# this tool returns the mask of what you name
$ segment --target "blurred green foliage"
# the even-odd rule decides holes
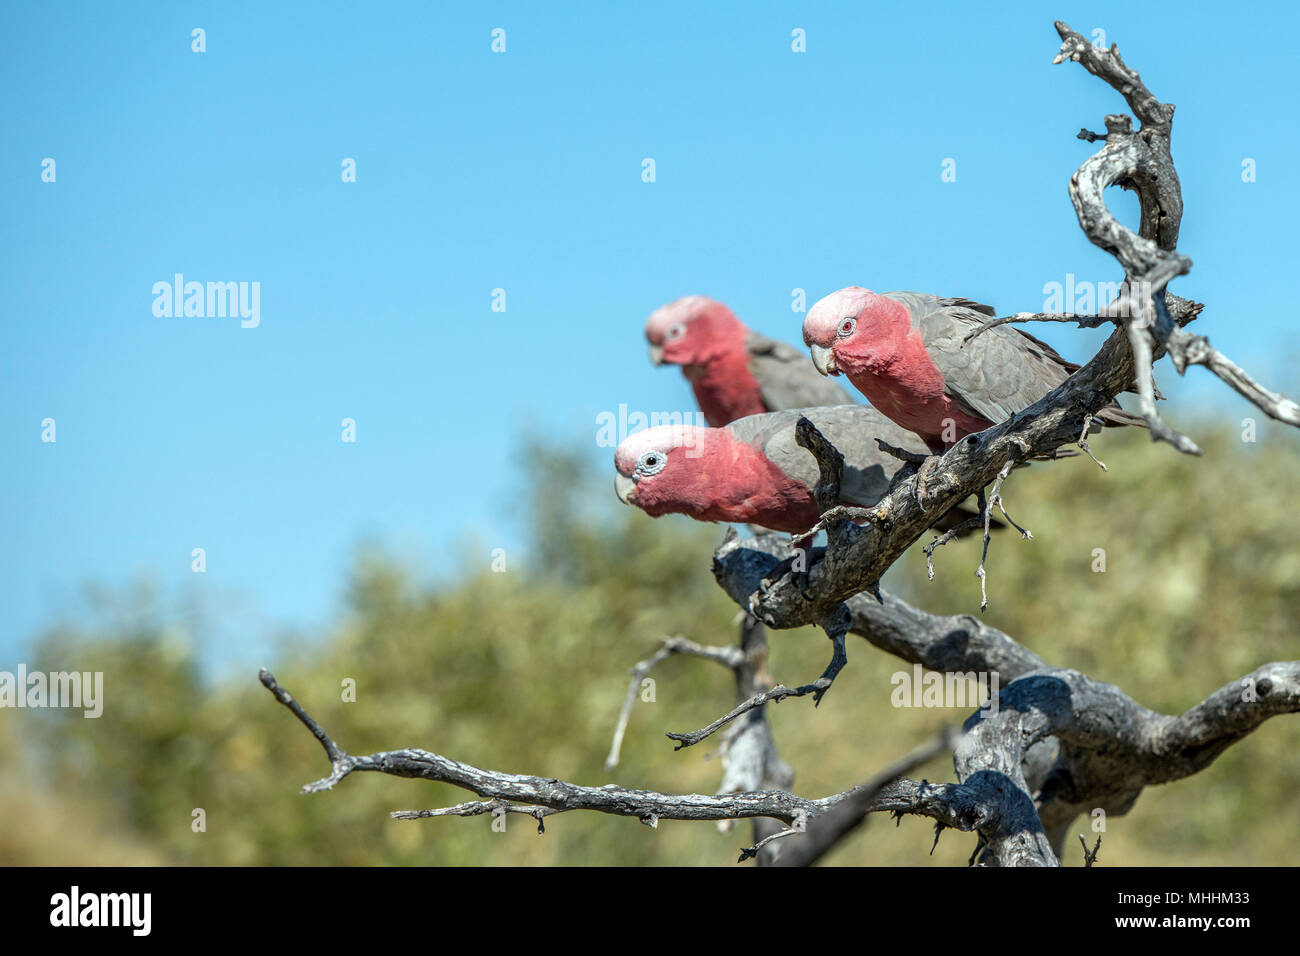
[[[716,645],[737,640],[736,610],[711,580],[710,555],[723,530],[675,517],[654,520],[613,503],[606,474],[590,475],[575,454],[535,446],[527,451],[533,486],[531,547],[494,574],[488,553],[465,552],[463,578],[435,587],[384,555],[361,555],[352,576],[348,614],[317,641],[267,644],[267,657],[281,683],[352,753],[417,746],[491,769],[678,792],[713,792],[722,770],[708,744],[676,753],[662,732],[700,727],[733,705],[731,675],[707,662],[674,658],[656,671],[656,702],[636,704],[619,768],[607,774],[602,765],[631,666],[673,633]],[[355,774],[331,792],[303,797],[298,788],[330,769],[318,743],[250,674],[210,686],[195,664],[190,627],[164,618],[147,593],[133,597],[138,613],[44,636],[32,669],[104,670],[107,701],[98,721],[67,711],[0,710],[0,862],[8,864],[733,864],[751,829],[663,821],[655,831],[629,819],[574,812],[548,818],[545,836],[526,817],[510,816],[505,834],[492,831],[490,816],[393,822],[389,810],[444,806],[476,798],[451,787],[372,774]],[[1291,508],[1300,459],[1294,435],[1265,428],[1252,444],[1224,425],[1190,428],[1206,450],[1204,459],[1185,458],[1131,430],[1094,440],[1108,474],[1081,458],[1018,470],[1003,489],[1007,509],[1035,533],[1032,542],[1001,533],[989,553],[989,620],[1054,663],[1115,683],[1147,707],[1177,713],[1265,661],[1300,657],[1300,518]],[[1297,864],[1300,722],[1273,719],[1197,777],[1146,791],[1132,814],[1108,820],[1102,864]],[[964,712],[890,707],[890,675],[907,667],[853,638],[849,666],[819,708],[797,699],[768,709],[782,753],[797,772],[795,791],[814,797],[848,788]],[[930,823],[879,818],[863,829],[828,861],[845,864],[961,865],[973,849],[973,836],[948,831],[932,856]],[[930,611],[978,614],[977,541],[960,541],[939,551],[932,583],[916,547],[892,570],[886,584]],[[819,674],[830,648],[818,631],[773,634],[771,672],[778,681],[802,682]],[[952,780],[951,761],[938,758],[921,773],[932,780]],[[195,808],[206,812],[206,832],[190,829]],[[356,702],[342,701],[347,679],[355,680]],[[1079,864],[1078,846],[1070,846],[1065,862]]]

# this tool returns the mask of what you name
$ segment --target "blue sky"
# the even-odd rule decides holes
[[[973,296],[1008,312],[1041,308],[1045,283],[1114,281],[1116,264],[1082,238],[1065,190],[1069,175],[1092,148],[1073,137],[1125,104],[1075,64],[1053,66],[1056,16],[1087,34],[1101,27],[1161,98],[1178,104],[1174,144],[1186,205],[1181,244],[1196,266],[1172,288],[1210,303],[1201,328],[1228,353],[1278,386],[1294,383],[1288,299],[1300,135],[1291,121],[1299,69],[1287,42],[1299,26],[1294,6],[1234,6],[1229,15],[1198,4],[822,5],[747,4],[409,4],[7,4],[2,13],[4,319],[0,367],[0,493],[6,505],[0,548],[0,669],[20,659],[43,625],[78,614],[82,585],[154,580],[164,592],[218,611],[209,662],[218,667],[260,663],[270,632],[325,623],[341,605],[358,542],[380,542],[428,574],[454,573],[460,561],[501,545],[519,556],[517,443],[524,430],[590,446],[594,461],[611,457],[594,443],[600,411],[689,409],[690,393],[678,374],[647,363],[640,328],[653,307],[687,292],[713,294],[765,333],[797,342],[801,316],[790,311],[793,288],[815,299],[846,284]],[[260,326],[244,329],[236,318],[156,318],[151,287],[180,271],[190,280],[260,282]],[[1166,363],[1159,381],[1175,402],[1209,405],[1239,419],[1249,408],[1197,369],[1179,383]],[[1103,333],[1037,329],[1069,356],[1084,359]],[[207,574],[190,573],[191,548],[206,548]],[[340,441],[342,418],[356,420],[357,442]],[[792,29],[806,30],[807,53],[791,52]],[[40,441],[44,418],[56,419],[57,443]],[[206,30],[206,53],[191,52],[193,28]],[[356,159],[356,183],[341,182],[343,159]],[[489,49],[495,27],[506,30],[506,53]],[[41,182],[43,158],[56,160],[56,182]],[[643,158],[656,160],[656,182],[641,181]],[[494,288],[506,289],[506,312],[491,311]],[[1242,182],[1244,158],[1256,161],[1257,182]],[[1120,195],[1115,207],[1133,222],[1137,206]],[[956,182],[940,180],[947,159],[956,160]]]

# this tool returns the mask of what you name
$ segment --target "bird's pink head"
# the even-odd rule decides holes
[[[645,333],[650,346],[651,359],[657,364],[705,365],[731,350],[743,348],[747,330],[726,304],[700,295],[694,295],[678,299],[655,310],[647,320]]]
[[[905,333],[910,324],[910,315],[902,303],[860,287],[848,287],[822,298],[809,311],[803,323],[803,338],[819,371],[832,375],[842,371],[851,373],[869,363],[873,347],[901,331]]]
[[[615,450],[616,493],[624,503],[637,506],[653,516],[672,512],[691,513],[691,501],[696,497],[703,482],[704,464],[701,460],[712,448],[730,438],[723,430],[698,426],[673,424],[651,427],[628,436]]]

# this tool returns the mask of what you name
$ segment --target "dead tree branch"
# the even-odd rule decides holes
[[[776,856],[776,864],[782,866],[807,866],[816,863],[828,852],[855,831],[865,820],[868,814],[881,808],[877,805],[879,796],[888,786],[940,754],[952,750],[959,736],[950,727],[880,772],[823,815],[812,822],[797,839],[781,847]],[[923,780],[919,788],[928,786]]]
[[[995,708],[984,707],[968,719],[955,746],[956,784],[928,784],[899,777],[953,743],[949,737],[929,743],[859,787],[813,801],[779,790],[704,795],[674,795],[614,786],[586,787],[556,779],[483,770],[421,749],[407,749],[354,757],[339,747],[266,669],[260,672],[261,683],[315,735],[331,762],[331,775],[301,788],[305,794],[329,789],[354,772],[371,772],[450,783],[487,799],[435,810],[395,811],[398,819],[505,812],[528,814],[539,821],[554,813],[583,810],[633,817],[653,827],[659,819],[724,820],[766,817],[809,832],[805,850],[789,843],[787,861],[814,860],[854,829],[864,814],[885,811],[928,816],[947,827],[981,833],[983,862],[998,865],[1055,865],[1067,823],[1094,806],[1118,816],[1130,809],[1143,787],[1195,774],[1273,715],[1300,712],[1300,662],[1267,664],[1178,716],[1160,715],[1139,706],[1115,687],[1070,670],[1043,668],[1018,676],[1002,689]],[[952,641],[942,622],[956,622],[959,632],[970,630],[963,620],[930,616],[894,599],[880,622],[866,616],[857,624],[879,640],[890,641],[899,613],[929,627],[913,629],[914,653],[935,660],[961,659],[966,670],[984,669],[992,661],[1007,660],[1009,638],[992,629],[968,644]]]
[[[622,742],[643,680],[653,668],[671,656],[682,655],[706,659],[725,666],[733,673],[738,701],[743,703],[769,690],[772,682],[767,674],[767,644],[765,627],[749,616],[741,614],[739,647],[703,646],[680,636],[667,638],[655,655],[635,665],[616,726],[610,751],[604,767],[608,772],[618,766]],[[718,794],[735,793],[772,789],[789,790],[794,782],[794,771],[780,756],[762,704],[746,708],[743,719],[729,723],[720,748],[723,775]],[[770,863],[774,856],[774,848],[760,853],[778,828],[772,820],[755,818],[755,852],[759,865]],[[734,821],[718,820],[719,829],[728,830]],[[479,807],[485,804],[466,804],[461,807]],[[458,811],[454,808],[439,814]]]
[[[643,680],[657,665],[674,655],[686,655],[714,661],[733,671],[740,667],[744,659],[742,649],[733,647],[706,647],[680,636],[665,638],[662,645],[652,657],[637,663],[632,669],[628,688],[615,729],[609,753],[605,761],[605,770],[613,770],[619,763],[622,743],[633,707]]]
[[[481,802],[472,802],[439,809],[393,811],[394,819],[420,819],[444,816],[470,816],[508,811],[532,816],[541,824],[543,817],[569,811],[585,810],[635,818],[654,828],[660,819],[707,821],[768,818],[798,829],[847,800],[861,801],[864,789],[879,790],[878,778],[844,792],[811,801],[782,790],[749,791],[708,796],[697,794],[669,794],[614,786],[587,787],[555,779],[480,769],[425,750],[411,748],[359,756],[350,755],[337,745],[265,668],[258,673],[261,683],[310,730],[324,748],[331,763],[331,775],[302,787],[304,795],[329,790],[354,772],[371,772],[448,783],[487,798]],[[908,812],[951,815],[940,799],[914,799]],[[906,768],[934,754],[924,747],[903,759]],[[899,774],[891,767],[889,780]]]
[[[1274,715],[1300,712],[1300,662],[1268,664],[1223,688],[1179,717],[1161,715],[1141,707],[1119,689],[1074,671],[1054,668],[1002,632],[968,616],[930,615],[883,591],[880,602],[863,594],[849,600],[851,631],[898,658],[944,674],[997,673],[1002,686],[996,713],[977,712],[964,726],[968,733],[954,755],[960,791],[946,791],[940,802],[950,809],[959,805],[977,815],[956,816],[984,837],[983,862],[1001,865],[1056,864],[1071,821],[1098,808],[1119,816],[1131,808],[1144,787],[1188,776],[1206,768],[1222,751]],[[728,541],[715,558],[714,573],[724,590],[741,601],[781,558],[782,542],[776,537]],[[919,792],[904,790],[898,803],[873,808],[918,812]]]

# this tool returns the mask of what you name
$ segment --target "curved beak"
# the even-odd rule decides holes
[[[634,494],[636,485],[634,481],[621,473],[616,473],[615,480],[615,488],[617,496],[624,504],[631,505],[635,504]]]
[[[651,345],[649,348],[649,354],[651,362],[658,367],[663,364],[663,346]]]
[[[839,374],[832,349],[819,346],[814,344],[809,346],[813,363],[818,371],[825,376]]]

